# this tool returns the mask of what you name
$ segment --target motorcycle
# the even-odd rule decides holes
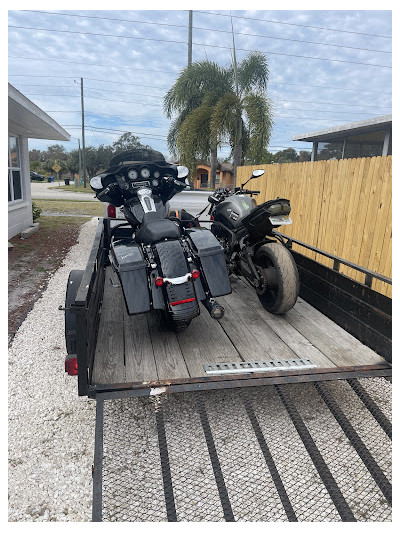
[[[242,185],[233,189],[229,188],[218,188],[208,199],[210,206],[208,213],[212,219],[211,231],[218,239],[224,248],[229,272],[243,277],[257,293],[260,301],[266,310],[274,314],[283,314],[295,305],[299,292],[299,277],[297,267],[291,254],[285,245],[283,239],[274,233],[274,229],[292,222],[289,216],[291,209],[290,200],[282,198],[277,198],[258,205],[253,197],[258,195],[261,191],[253,191],[243,188],[249,181],[259,177],[264,174],[265,170],[254,170],[251,177]]]
[[[128,314],[132,315],[147,312],[153,309],[165,311],[168,326],[175,330],[185,329],[195,317],[200,314],[199,301],[203,304],[213,319],[221,319],[225,310],[214,298],[231,293],[231,288],[222,246],[210,230],[201,228],[191,220],[183,221],[176,217],[168,217],[168,201],[187,186],[186,177],[189,173],[188,168],[167,163],[161,153],[148,149],[140,149],[119,154],[111,159],[109,170],[90,179],[90,185],[100,201],[110,203],[116,207],[122,207],[126,221],[111,228],[109,262],[118,275],[123,292]],[[132,230],[128,237],[117,230],[127,224]]]

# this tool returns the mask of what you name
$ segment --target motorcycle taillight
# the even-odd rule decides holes
[[[116,207],[114,205],[110,204],[109,204],[107,208],[107,216],[110,218],[116,218]]]

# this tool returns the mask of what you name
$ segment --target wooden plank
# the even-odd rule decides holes
[[[387,249],[387,254],[391,256],[390,237],[392,225],[391,217],[392,213],[391,174],[391,162],[388,160],[383,160],[384,165],[381,170],[382,176],[382,187],[377,208],[375,220],[375,229],[371,246],[371,252],[369,259],[368,268],[374,271],[382,272],[381,258]],[[372,286],[375,291],[378,287],[382,292],[383,286],[382,282],[374,281]],[[388,231],[390,229],[390,235]]]
[[[125,308],[124,317],[124,330],[125,352],[126,382],[134,382],[151,381],[159,379],[153,349],[153,345],[150,335],[146,313],[129,316]]]
[[[200,377],[206,375],[204,371],[203,365],[209,363],[215,363],[238,362],[242,361],[241,357],[229,338],[224,331],[219,322],[211,317],[205,308],[201,305],[201,313],[199,317],[195,318],[187,329],[178,333],[177,338],[190,375],[190,377]]]
[[[189,377],[189,375],[177,337],[176,333],[168,328],[162,311],[157,312],[153,311],[146,314],[149,329],[149,333],[153,347],[153,351],[157,370],[158,378],[161,380],[183,378]]]
[[[271,329],[285,342],[298,358],[310,358],[318,367],[323,368],[335,367],[337,364],[326,356],[298,331],[292,325],[288,323],[284,316],[274,315],[265,310],[259,302],[254,308],[259,315],[263,318]],[[243,282],[237,283],[236,292],[244,298],[251,298],[252,289]]]
[[[296,358],[296,355],[287,345],[269,326],[259,315],[254,309],[255,305],[260,305],[256,296],[244,299],[236,292],[235,286],[238,283],[232,279],[232,286],[233,290],[232,294],[219,299],[220,303],[225,307],[225,316],[220,322],[222,327],[233,343],[244,361],[253,361],[269,359]]]
[[[117,285],[114,275],[107,269],[105,282],[103,304],[101,312],[94,363],[92,381],[95,383],[107,384],[108,383],[119,383],[125,381],[124,350],[123,313],[124,302],[121,289],[113,287],[110,282],[110,276]]]
[[[363,365],[374,364],[385,362],[385,360],[335,323],[303,300],[300,298],[295,310],[293,309],[286,314],[287,320],[291,324],[306,337],[322,352],[339,366]]]

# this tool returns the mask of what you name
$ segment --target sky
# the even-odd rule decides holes
[[[53,2],[34,2],[8,11],[8,81],[53,118],[71,134],[71,142],[29,140],[29,148],[45,149],[53,143],[63,144],[67,150],[77,148],[81,130],[80,77],[84,84],[85,132],[86,145],[111,144],[126,131],[134,133],[145,143],[169,156],[166,139],[170,123],[163,111],[163,97],[188,62],[188,10],[182,7],[193,7],[193,61],[211,60],[227,67],[232,61],[232,20],[238,62],[254,49],[267,54],[269,66],[269,80],[267,94],[272,103],[274,124],[268,149],[273,152],[290,147],[311,150],[311,143],[292,141],[293,136],[391,113],[392,96],[391,61],[392,14],[390,10],[374,11],[358,9],[332,10],[293,10],[280,3],[284,10],[238,9],[244,5],[253,7],[253,3],[218,2],[219,10],[214,10],[215,2],[204,2],[195,9],[195,3],[149,3],[150,10],[125,9],[126,4],[135,8],[135,2],[124,4],[113,2],[115,9],[102,10],[91,8],[100,4],[70,1],[68,10]],[[229,156],[229,147],[225,145],[219,151],[220,158]],[[155,6],[170,6],[171,10],[157,9]],[[268,6],[259,2],[255,6]]]

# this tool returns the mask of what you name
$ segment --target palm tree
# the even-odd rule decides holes
[[[179,155],[180,161],[194,171],[199,161],[206,160],[210,157],[211,169],[211,183],[215,185],[217,162],[217,140],[211,138],[210,125],[212,109],[221,97],[231,89],[230,77],[226,70],[212,61],[196,62],[184,69],[172,87],[164,97],[164,109],[168,118],[172,118],[173,114],[177,114],[170,127],[167,140],[170,151],[175,155]]]
[[[185,68],[164,98],[164,108],[168,118],[177,115],[171,125],[168,136],[168,147],[174,155],[179,154],[180,160],[192,170],[196,168],[198,162],[210,158],[211,166],[211,186],[215,188],[215,181],[217,161],[217,149],[220,143],[226,141],[231,145],[236,179],[236,167],[240,165],[246,153],[250,153],[253,159],[265,149],[268,143],[272,126],[271,106],[265,93],[268,80],[268,66],[266,56],[259,52],[253,52],[240,62],[235,72],[233,67],[224,68],[210,61],[197,62]]]

